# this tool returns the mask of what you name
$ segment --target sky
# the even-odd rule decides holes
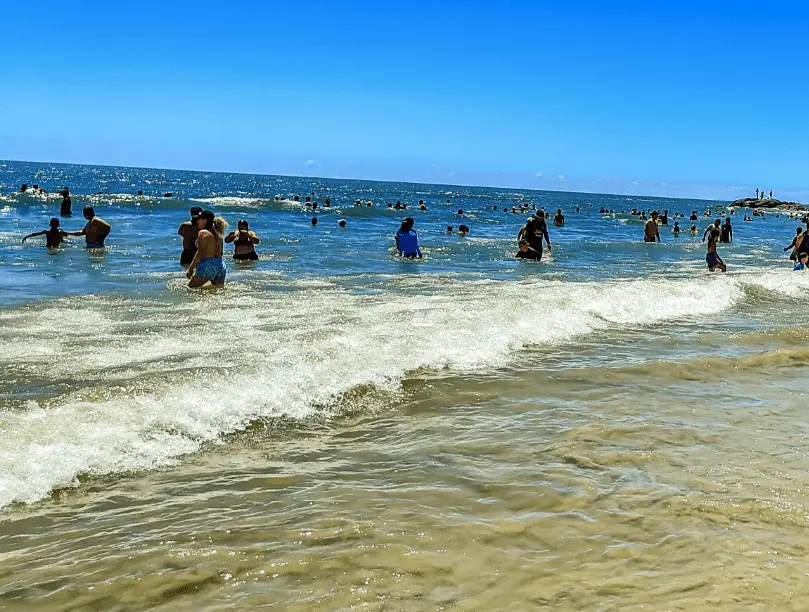
[[[85,163],[581,191],[730,199],[750,194],[758,186],[784,197],[809,193],[809,46],[809,2],[634,2],[612,1],[454,2],[229,1],[9,2],[4,5],[6,28],[0,42],[0,159]]]

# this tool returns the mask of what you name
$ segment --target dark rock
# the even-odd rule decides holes
[[[775,199],[744,198],[736,200],[730,204],[730,207],[736,208],[773,209],[800,211],[808,210],[806,206],[801,203],[782,201]]]

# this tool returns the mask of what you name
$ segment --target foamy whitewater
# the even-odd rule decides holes
[[[750,389],[766,384],[782,364],[805,366],[806,354],[785,351],[806,335],[798,310],[809,287],[809,274],[794,273],[782,250],[792,238],[796,222],[776,213],[748,224],[734,214],[734,244],[719,246],[729,273],[707,273],[701,232],[713,219],[728,214],[722,203],[602,195],[98,167],[0,162],[0,505],[7,517],[24,516],[27,507],[45,507],[56,493],[100,483],[111,489],[164,472],[184,479],[187,467],[219,452],[244,453],[240,438],[258,429],[268,445],[290,444],[284,427],[341,428],[346,419],[390,419],[418,386],[421,401],[443,412],[472,401],[465,414],[487,415],[471,398],[489,397],[478,381],[497,386],[498,410],[518,414],[526,401],[581,408],[610,390],[634,405],[660,401],[642,380],[651,375],[676,386],[677,406],[721,402],[723,396],[702,393],[736,368],[744,368]],[[223,290],[189,291],[178,259],[181,248],[177,230],[194,204],[210,208],[234,225],[243,217],[261,238],[258,263],[240,267],[228,259],[228,283]],[[38,238],[21,245],[22,236],[43,229],[58,212],[61,186],[71,187],[74,217],[61,220],[66,231],[82,227],[81,208],[89,202],[112,227],[106,254],[84,251],[81,238],[71,238],[66,248],[49,252]],[[515,235],[530,213],[503,212],[522,204],[566,213],[565,228],[549,227],[553,249],[540,264],[514,261]],[[393,235],[403,217],[414,216],[426,260],[402,262],[392,254]],[[634,208],[669,210],[670,226],[661,228],[663,244],[642,243],[643,222],[625,213]],[[452,443],[452,435],[420,431],[416,424],[401,440],[426,438],[439,446]],[[684,231],[692,210],[700,211],[699,234],[671,235],[675,212]],[[48,196],[15,193],[23,182],[47,188]],[[593,467],[578,451],[564,451],[564,463]],[[500,416],[481,427],[476,445],[486,449],[485,432],[503,424]],[[321,205],[316,212],[292,198],[309,196]],[[462,223],[472,228],[467,238],[445,230]],[[408,204],[407,212],[387,208],[396,200]],[[390,427],[405,427],[409,419],[402,413]],[[335,451],[322,451],[319,461],[331,462]],[[706,387],[685,390],[699,378]],[[616,214],[599,215],[602,206]]]

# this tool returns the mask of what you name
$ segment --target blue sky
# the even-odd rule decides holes
[[[34,2],[6,2],[6,29],[0,41],[0,158],[506,186],[528,188],[733,198],[760,186],[783,195],[809,190],[809,82],[807,78],[809,6],[796,2],[406,2],[171,2]]]

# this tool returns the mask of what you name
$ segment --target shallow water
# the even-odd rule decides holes
[[[664,227],[662,246],[638,243],[643,223],[623,214],[601,217],[599,207],[721,211],[717,203],[595,195],[0,162],[0,570],[0,603],[19,610],[246,610],[261,607],[289,610],[523,610],[550,606],[562,610],[801,610],[807,590],[806,417],[809,330],[800,315],[809,277],[791,272],[781,250],[794,234],[795,221],[773,215],[746,224],[734,215],[735,243],[719,247],[731,270],[726,275],[706,273],[700,236],[673,237]],[[188,292],[180,266],[176,228],[199,201],[232,222],[245,216],[262,238],[260,263],[230,269],[225,289]],[[58,253],[18,240],[48,223],[61,198],[13,194],[19,183],[72,187],[74,215],[88,201],[114,226],[106,254],[86,253],[77,238]],[[551,228],[552,256],[539,264],[513,262],[514,235],[526,216],[501,212],[520,202],[565,210],[567,227]],[[402,263],[391,256],[391,235],[405,214],[414,216],[427,261]],[[310,193],[333,204],[311,228],[311,209],[280,199]],[[427,200],[428,211],[389,211],[386,202]],[[473,230],[468,238],[446,233],[444,226],[463,222]],[[356,197],[375,202],[372,208],[352,206]],[[65,228],[81,227],[78,213]]]

